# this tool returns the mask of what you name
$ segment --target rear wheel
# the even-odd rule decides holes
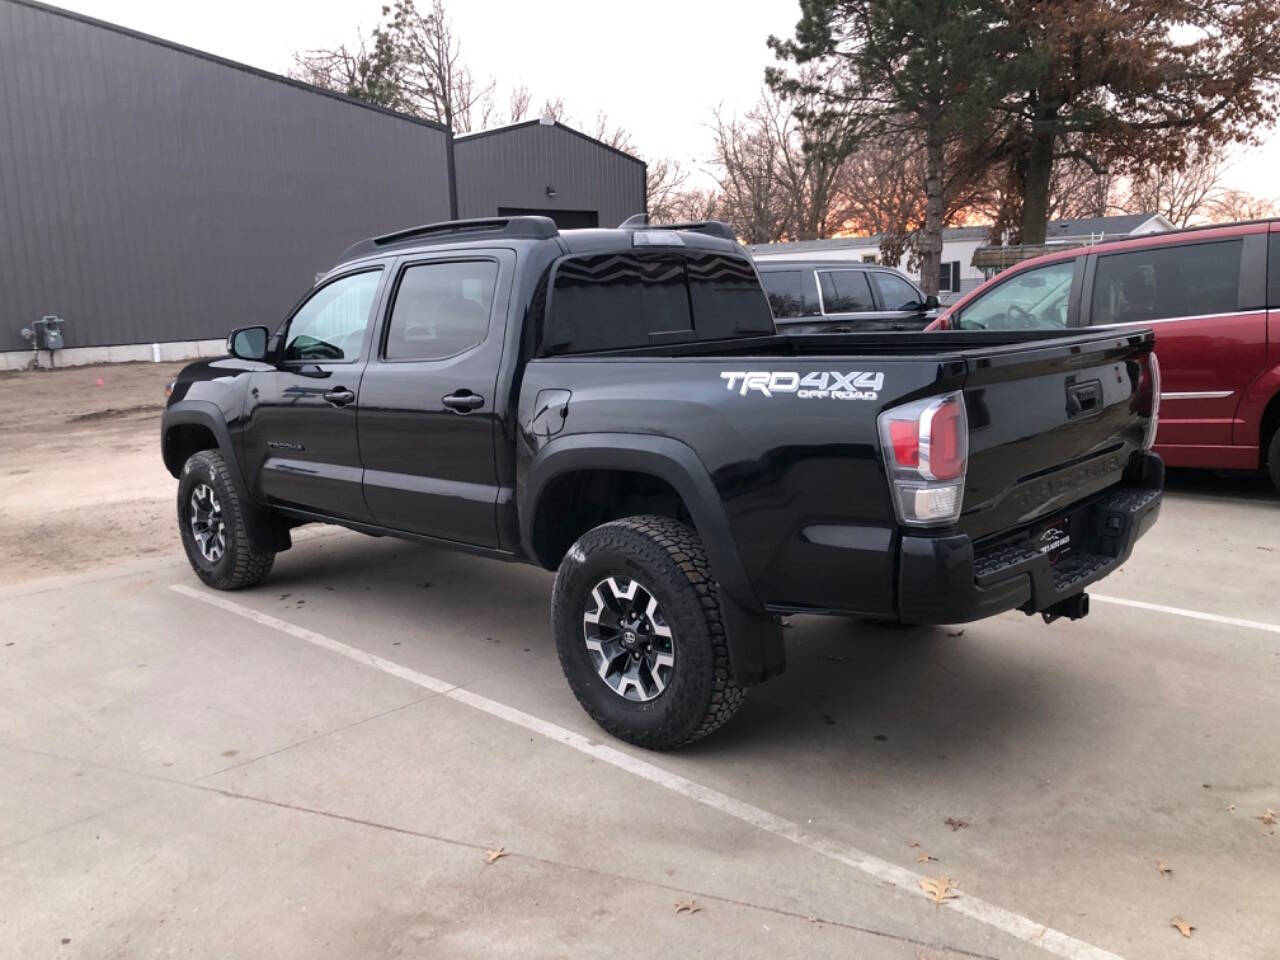
[[[727,644],[715,586],[699,536],[690,527],[665,517],[637,516],[601,525],[584,534],[568,551],[557,573],[551,613],[559,658],[570,687],[586,711],[602,728],[623,740],[652,749],[671,749],[699,739],[726,723],[742,703],[744,693],[731,677]]]
[[[248,529],[248,507],[238,496],[225,460],[217,450],[204,450],[194,454],[186,461],[179,481],[177,507],[180,534],[190,564],[202,581],[217,589],[232,590],[255,585],[267,578],[274,561],[275,552],[255,550]]]

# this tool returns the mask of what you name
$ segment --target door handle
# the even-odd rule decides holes
[[[485,401],[483,397],[468,390],[460,390],[442,398],[442,404],[460,414],[465,414],[481,407]]]
[[[356,397],[355,393],[345,388],[336,388],[323,393],[324,400],[334,406],[341,407],[345,406],[355,401]]]

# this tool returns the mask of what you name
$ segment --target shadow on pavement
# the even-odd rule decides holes
[[[1280,494],[1262,472],[1193,470],[1184,468],[1169,468],[1166,478],[1166,492],[1173,495],[1196,498],[1230,499],[1242,502],[1256,502],[1280,507]]]

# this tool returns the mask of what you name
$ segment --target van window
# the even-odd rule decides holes
[[[570,353],[638,347],[667,342],[726,339],[734,336],[774,334],[772,314],[751,262],[740,257],[692,252],[685,254],[625,254],[572,257],[562,261],[556,269],[550,307],[543,335],[543,350],[549,353]]]
[[[1075,267],[1075,260],[1064,260],[1019,272],[1000,282],[978,296],[960,313],[957,325],[959,329],[1053,329],[1065,327],[1070,293]]]
[[[878,271],[874,274],[885,310],[896,311],[904,311],[919,310],[923,306],[924,298],[915,287],[903,278],[887,273]]]
[[[773,315],[779,318],[795,317],[805,315],[804,304],[802,271],[797,269],[762,272],[760,278],[766,292]]]
[[[867,276],[864,271],[841,270],[819,272],[824,312],[830,314],[873,311],[875,309]]]
[[[1089,320],[1092,325],[1149,321],[1169,318],[1234,312],[1238,309],[1242,239],[1216,242],[1154,247],[1098,257]]]

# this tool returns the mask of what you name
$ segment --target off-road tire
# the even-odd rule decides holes
[[[1280,492],[1280,427],[1278,427],[1271,436],[1266,455],[1266,471],[1274,487]]]
[[[722,613],[709,565],[699,534],[685,524],[661,516],[635,516],[603,524],[585,533],[566,554],[557,572],[552,601],[552,625],[562,669],[578,701],[597,724],[616,737],[645,748],[664,750],[680,747],[709,734],[727,722],[744,701],[744,690],[733,681]],[[674,637],[675,659],[667,686],[653,699],[641,703],[624,699],[602,679],[585,645],[584,617],[593,587],[609,576],[622,577],[640,582],[658,601]]]
[[[230,470],[219,451],[203,450],[192,455],[185,463],[179,481],[177,501],[177,512],[180,534],[189,562],[199,578],[206,584],[219,590],[235,590],[260,584],[268,575],[275,559],[274,551],[261,552],[255,549],[249,537],[248,524],[250,507],[241,500],[232,481]],[[202,554],[191,527],[191,496],[200,484],[207,484],[215,493],[220,506],[225,534],[225,547],[217,561],[211,561]]]

